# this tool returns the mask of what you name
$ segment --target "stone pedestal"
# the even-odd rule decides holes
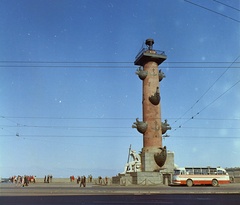
[[[148,169],[150,170],[155,166],[153,162],[152,163],[146,163],[148,159],[149,160],[151,161],[151,157],[153,153],[148,152],[142,153],[144,157],[144,163],[148,166],[145,166],[146,170],[141,172],[131,172],[124,174],[118,174],[118,176],[112,177],[112,183],[114,184],[118,184],[127,186],[132,184],[133,185],[160,185],[164,184],[166,185],[171,184],[172,180],[172,176],[174,172],[174,153],[168,151],[167,155],[167,159],[163,167],[157,171],[145,171]]]
[[[168,151],[167,156],[166,162],[165,163],[163,167],[163,170],[160,170],[160,172],[162,176],[163,180],[163,184],[168,185],[168,184],[172,184],[172,177],[174,173],[175,164],[174,163],[174,152],[172,152]]]
[[[163,167],[162,166],[163,170],[161,172],[175,173],[174,172],[175,165],[174,162],[174,152],[172,152],[168,151],[166,161]]]
[[[132,183],[138,185],[158,185],[163,184],[162,180],[162,176],[161,173],[157,172],[134,172],[136,173],[131,173],[132,179]]]
[[[144,148],[142,149],[141,158],[142,168],[142,172],[151,172],[155,171],[159,169],[159,167],[156,163],[154,159],[154,154],[155,154],[160,151],[159,150],[158,148],[150,147],[148,148]]]

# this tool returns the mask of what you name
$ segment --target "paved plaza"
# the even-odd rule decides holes
[[[127,186],[113,185],[105,186],[95,185],[88,183],[86,187],[81,187],[76,183],[42,183],[30,184],[26,187],[15,187],[15,185],[11,183],[2,183],[0,186],[0,196],[35,196],[72,195],[132,195],[155,194],[240,194],[240,183],[234,183],[222,185],[218,187],[206,186],[195,186],[191,187],[183,186],[164,186],[166,185],[158,186]]]

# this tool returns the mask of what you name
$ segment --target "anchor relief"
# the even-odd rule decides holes
[[[157,121],[153,122],[155,123],[155,128],[151,127],[153,130],[157,131],[161,128],[157,126]]]

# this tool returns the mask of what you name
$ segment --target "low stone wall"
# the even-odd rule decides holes
[[[70,183],[70,178],[52,178],[52,183]],[[37,183],[44,183],[44,178],[37,178]],[[75,180],[74,180],[75,182],[77,181]],[[73,181],[72,183],[74,183]],[[50,182],[51,184],[51,181]]]
[[[50,183],[77,183],[77,179],[76,177],[74,181],[69,180],[71,179],[69,178],[52,178],[52,182],[51,180]],[[88,183],[99,184],[106,184],[106,182],[105,178],[104,178],[100,180],[97,178],[93,178],[91,183],[90,180],[90,179],[86,178],[86,182]],[[37,178],[37,183],[44,183],[44,178]],[[109,177],[107,180],[108,183],[111,183],[112,181],[111,177],[110,179]]]

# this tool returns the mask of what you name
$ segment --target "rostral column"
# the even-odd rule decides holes
[[[139,121],[138,118],[132,127],[137,129],[143,136],[143,146],[141,155],[142,167],[142,172],[149,171],[156,171],[161,169],[164,164],[166,160],[166,147],[162,148],[162,134],[166,132],[165,129],[172,129],[164,127],[162,131],[163,122],[161,124],[161,111],[160,94],[160,90],[159,83],[165,76],[158,67],[161,63],[167,59],[167,57],[164,52],[157,53],[153,48],[154,40],[152,39],[147,39],[146,42],[147,48],[143,48],[140,52],[136,57],[134,64],[138,65],[143,67],[143,71],[141,67],[135,72],[143,82],[143,96],[142,100],[143,116],[143,121]]]

